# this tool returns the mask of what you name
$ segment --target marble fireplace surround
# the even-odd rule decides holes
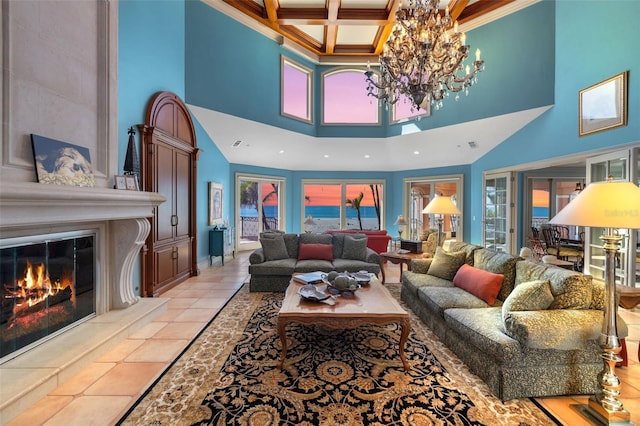
[[[0,425],[4,423],[38,400],[118,342],[166,310],[166,299],[139,298],[136,281],[132,278],[136,262],[150,229],[148,217],[152,216],[153,209],[166,199],[157,193],[95,188],[70,187],[26,182],[11,183],[3,181],[0,187],[0,238],[11,238],[81,230],[94,230],[97,236],[96,295],[96,317],[70,329],[0,365]]]

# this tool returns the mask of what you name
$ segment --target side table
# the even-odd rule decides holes
[[[384,264],[388,261],[394,264],[400,264],[400,278],[402,275],[403,265],[407,265],[407,270],[411,271],[411,260],[417,258],[422,258],[424,254],[420,253],[399,253],[396,251],[389,252],[383,252],[379,254],[380,267],[382,276],[382,284],[384,284],[386,280],[384,269]]]
[[[636,288],[628,286],[624,286],[617,284],[616,289],[619,296],[619,306],[626,309],[632,309],[640,303],[640,288]],[[620,339],[623,346],[621,353],[623,353],[623,362],[619,364],[622,366],[626,366],[628,362],[626,355],[626,347],[624,339]],[[638,351],[638,358],[640,361],[640,345]]]

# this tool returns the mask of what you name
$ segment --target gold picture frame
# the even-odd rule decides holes
[[[223,225],[223,184],[214,182],[209,182],[209,226]]]
[[[627,125],[627,90],[628,70],[579,91],[579,137]]]

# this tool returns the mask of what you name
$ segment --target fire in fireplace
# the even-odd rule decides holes
[[[95,314],[95,232],[89,231],[46,235],[35,237],[2,240],[0,247],[0,361],[3,362],[75,324],[91,317]]]

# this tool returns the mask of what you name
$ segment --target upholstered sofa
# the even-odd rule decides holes
[[[284,292],[288,285],[294,273],[301,273],[317,271],[329,272],[334,270],[340,272],[345,271],[349,272],[366,271],[378,275],[380,270],[378,253],[367,247],[367,236],[362,234],[349,234],[345,233],[323,234],[310,233],[296,234],[273,232],[261,234],[260,238],[261,246],[250,255],[250,291],[255,292],[265,291],[274,292]]]
[[[341,233],[348,233],[352,234],[354,233],[367,235],[367,246],[379,254],[388,250],[389,243],[391,239],[391,236],[387,234],[387,230],[329,230],[325,232],[330,234]]]
[[[594,393],[598,389],[597,377],[603,366],[598,340],[602,329],[604,302],[604,285],[591,280],[591,276],[549,265],[542,264],[461,242],[454,242],[447,249],[437,248],[434,258],[412,260],[411,271],[404,271],[402,278],[401,298],[468,367],[487,384],[495,395],[505,401],[515,398]],[[627,328],[623,320],[618,317],[618,332],[620,337],[626,336]]]

